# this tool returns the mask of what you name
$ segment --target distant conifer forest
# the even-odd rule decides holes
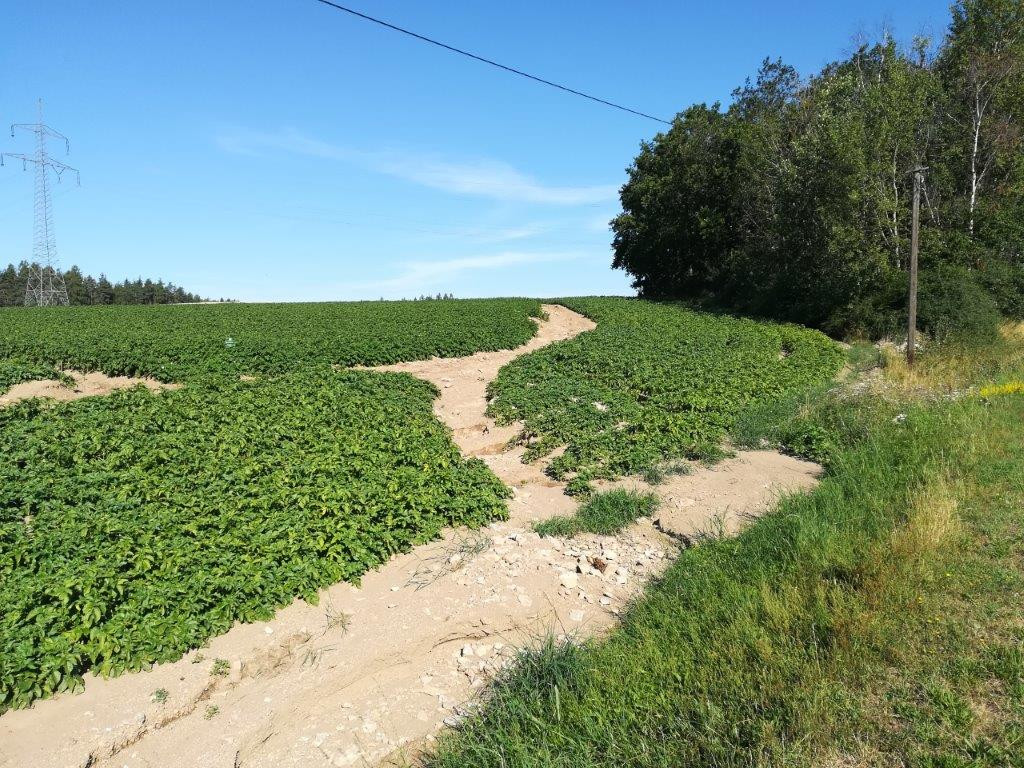
[[[63,273],[70,305],[118,305],[171,304],[204,301],[202,297],[173,284],[158,280],[140,278],[113,283],[103,273],[97,278],[85,274],[75,265]],[[18,266],[10,264],[0,272],[0,306],[20,306],[25,304],[26,288],[33,265],[23,260]]]

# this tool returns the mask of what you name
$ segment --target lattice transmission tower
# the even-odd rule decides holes
[[[48,170],[52,170],[59,184],[65,172],[75,173],[76,183],[80,184],[79,171],[51,157],[47,150],[47,139],[52,138],[65,143],[66,155],[70,150],[70,143],[67,137],[44,124],[41,98],[38,104],[38,122],[33,124],[15,124],[11,126],[11,136],[15,136],[17,130],[24,130],[36,134],[36,151],[34,156],[14,153],[0,153],[0,166],[4,165],[4,158],[20,160],[25,171],[31,163],[35,171],[33,257],[25,297],[25,306],[69,305],[69,300],[63,274],[60,268],[55,242],[52,206]]]

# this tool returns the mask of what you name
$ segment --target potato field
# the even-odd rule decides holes
[[[540,314],[539,301],[497,299],[296,304],[240,304],[74,307],[51,311],[46,308],[0,308],[0,359],[13,358],[86,370],[99,370],[111,375],[147,375],[163,381],[182,381],[209,374],[287,373],[298,367],[372,365],[439,356],[454,356],[518,346],[532,337],[535,327],[530,317]]]
[[[141,388],[56,405],[33,399],[0,409],[0,711],[79,686],[87,670],[111,675],[176,658],[241,621],[268,618],[275,609],[337,581],[350,580],[453,524],[475,526],[504,517],[509,491],[480,460],[464,458],[432,411],[435,387],[405,374],[346,369],[350,366],[513,348],[530,339],[542,307],[534,299],[326,304],[0,309],[0,388],[67,368],[148,375],[185,386],[158,394]],[[823,335],[793,327],[761,324],[624,299],[571,299],[562,303],[596,320],[597,330],[523,356],[504,368],[491,389],[491,409],[499,419],[524,421],[533,458],[567,444],[549,472],[576,478],[574,490],[583,490],[588,480],[644,470],[673,457],[713,453],[737,412],[747,404],[828,379],[838,368],[841,353]]]
[[[85,670],[114,674],[178,656],[239,621],[269,616],[273,609],[336,581],[355,578],[396,552],[431,538],[445,525],[475,525],[504,516],[507,490],[480,461],[463,459],[432,411],[433,386],[405,375],[336,370],[331,368],[519,346],[533,335],[540,304],[532,299],[326,304],[0,309],[0,387],[54,375],[53,366],[100,370],[110,374],[146,374],[188,386],[158,395],[141,388],[55,406],[28,400],[0,412],[0,710],[78,686]]]
[[[563,304],[591,318],[599,325],[594,332],[535,351],[504,368],[490,388],[490,413],[501,422],[524,422],[522,440],[531,442],[528,457],[538,458],[563,445],[568,449],[549,464],[549,474],[558,479],[571,476],[570,490],[585,492],[590,480],[654,470],[667,459],[715,457],[721,439],[743,408],[832,378],[844,360],[841,350],[823,334],[803,328],[699,313],[678,306],[614,298],[585,298],[565,300]]]

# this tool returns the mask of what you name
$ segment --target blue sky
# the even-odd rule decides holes
[[[0,52],[0,123],[33,121],[37,97],[45,99],[47,123],[72,137],[71,155],[59,158],[82,170],[81,188],[65,182],[54,188],[55,225],[60,262],[114,278],[160,277],[207,296],[255,300],[316,300],[407,297],[443,291],[467,296],[630,294],[628,277],[612,269],[608,220],[618,211],[617,190],[640,143],[660,130],[658,124],[578,99],[409,39],[308,0],[253,0],[249,2],[40,2],[9,7]],[[359,10],[547,78],[668,119],[693,101],[725,101],[766,56],[779,56],[806,74],[851,48],[853,36],[890,28],[901,41],[920,33],[942,37],[949,4],[933,0],[863,0],[859,2],[561,2],[414,2],[410,0],[349,0]],[[32,176],[11,163],[0,171],[0,265],[31,254]],[[13,138],[0,131],[2,151],[32,152],[29,134]]]

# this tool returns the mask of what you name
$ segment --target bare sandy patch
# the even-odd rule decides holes
[[[370,766],[404,760],[441,728],[459,722],[489,678],[512,658],[516,650],[545,634],[591,636],[607,630],[651,577],[664,571],[679,543],[644,519],[613,537],[541,538],[529,528],[532,521],[574,512],[577,503],[543,472],[543,463],[522,464],[523,448],[505,450],[519,427],[499,427],[485,415],[487,385],[504,365],[521,354],[594,328],[593,322],[561,306],[545,306],[549,319],[538,323],[538,334],[520,349],[386,366],[432,381],[440,391],[433,410],[450,427],[463,455],[480,457],[513,490],[509,520],[475,531],[447,531],[441,540],[396,557],[354,586],[343,582],[321,591],[317,606],[298,599],[265,623],[241,624],[178,661],[109,680],[88,676],[82,694],[61,696],[0,716],[0,766],[129,766],[248,768],[256,766]],[[663,497],[662,524],[668,529],[673,508],[681,512],[671,531],[702,528],[725,508],[751,515],[766,508],[791,478],[772,473],[780,468],[763,452],[753,452],[715,469],[703,469],[652,488]],[[216,659],[226,660],[227,675],[212,674]]]
[[[816,485],[823,469],[818,464],[768,450],[742,451],[711,466],[699,466],[692,474],[668,476],[663,482],[653,485],[638,478],[626,478],[612,482],[599,482],[595,484],[600,490],[623,488],[657,494],[660,500],[657,522],[660,529],[676,536],[692,537],[707,533],[732,535],[775,504],[782,495],[809,489]]]
[[[0,396],[0,407],[31,398],[42,398],[61,402],[70,401],[93,396],[107,395],[117,390],[130,388],[142,385],[154,392],[179,388],[180,384],[169,384],[145,377],[109,376],[100,372],[90,372],[66,371],[75,380],[73,385],[54,379],[38,380],[19,383]]]

